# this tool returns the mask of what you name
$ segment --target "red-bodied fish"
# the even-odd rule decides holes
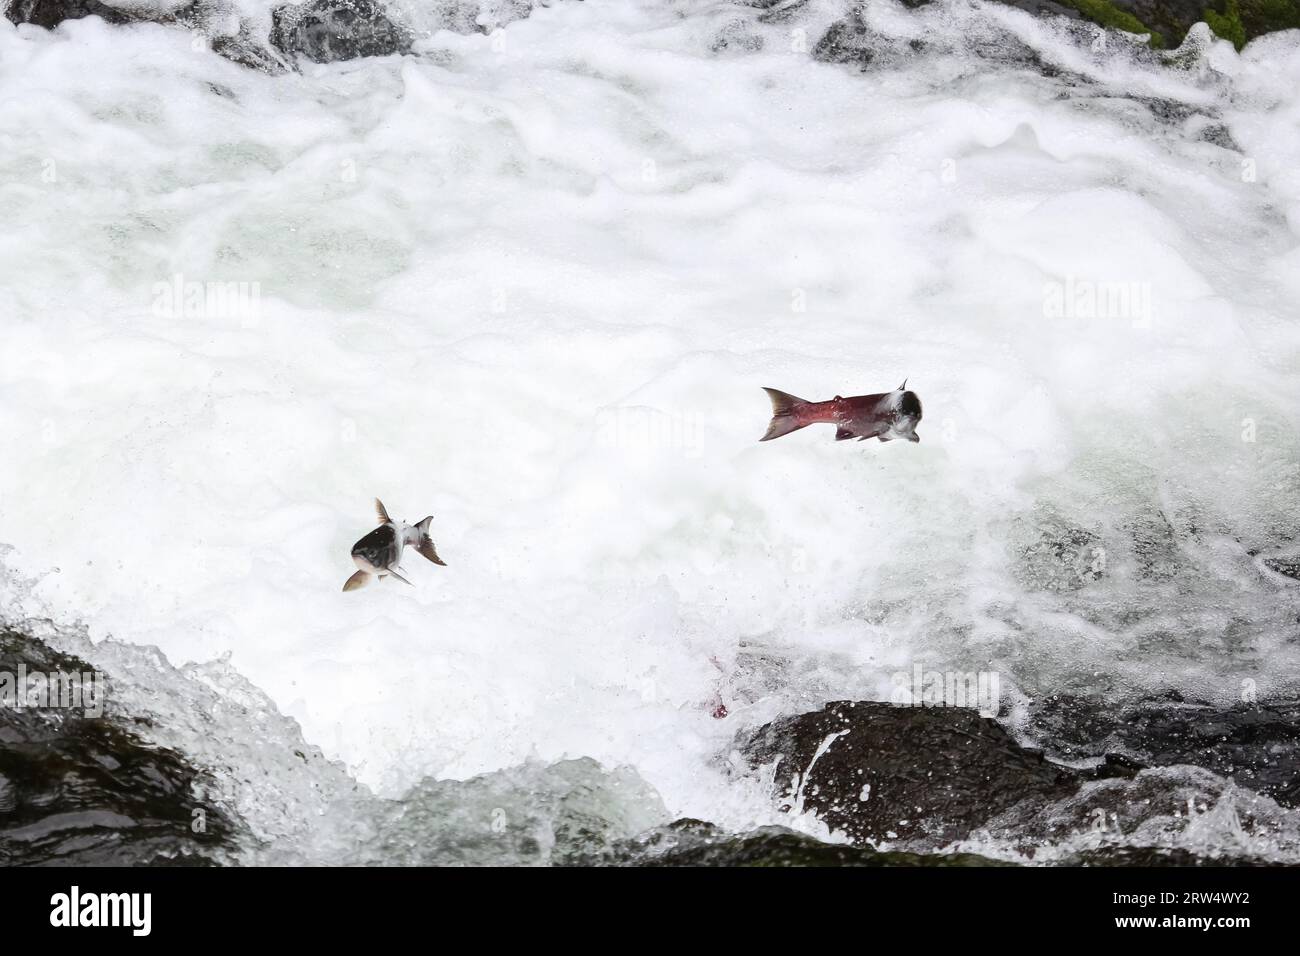
[[[883,442],[901,438],[915,443],[921,441],[915,430],[922,417],[922,406],[915,392],[906,390],[906,380],[896,390],[885,393],[845,398],[838,396],[828,401],[810,402],[772,388],[765,388],[772,402],[773,415],[769,428],[760,441],[772,440],[814,423],[831,423],[837,425],[836,440],[877,438]]]

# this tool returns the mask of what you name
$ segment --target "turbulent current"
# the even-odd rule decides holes
[[[782,810],[763,774],[740,767],[737,734],[835,700],[890,701],[913,670],[996,674],[1002,725],[1022,735],[1034,702],[1056,694],[1090,700],[1102,714],[1155,698],[1227,706],[1300,697],[1300,32],[1264,35],[1240,51],[1198,27],[1176,53],[1156,54],[1126,35],[984,2],[749,4],[652,0],[554,2],[489,33],[436,30],[435,5],[404,0],[414,50],[270,75],[224,59],[178,26],[75,20],[51,31],[0,24],[0,617],[108,674],[107,710],[208,772],[205,799],[240,822],[225,854],[238,862],[572,862],[684,817],[739,835],[776,824],[834,844],[846,839],[810,809]],[[933,851],[1048,863],[1103,841],[1300,863],[1300,815],[1216,771],[1174,765],[1120,784],[1174,803],[1121,834],[1097,833],[1062,800],[1052,835],[978,836]],[[906,378],[925,404],[919,443],[836,443],[825,425],[759,445],[770,413],[763,385],[815,400],[889,390]],[[444,569],[411,557],[407,577],[344,595],[351,543],[371,529],[373,497],[412,523],[429,513]],[[850,14],[862,28],[842,51],[822,39]]]

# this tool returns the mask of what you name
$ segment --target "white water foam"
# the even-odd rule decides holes
[[[897,54],[875,69],[815,62],[806,52],[845,6],[809,3],[782,20],[741,5],[591,1],[543,8],[492,36],[429,32],[411,57],[363,60],[269,78],[196,48],[181,28],[71,21],[52,33],[0,23],[0,449],[0,535],[9,569],[38,583],[7,595],[8,612],[86,622],[92,636],[160,647],[173,662],[226,660],[365,785],[393,797],[419,783],[582,757],[637,771],[673,816],[699,816],[738,829],[777,821],[760,788],[738,785],[719,762],[737,728],[836,698],[889,698],[892,673],[912,667],[997,671],[1013,697],[1065,690],[1117,697],[1167,691],[1230,702],[1248,680],[1262,699],[1297,691],[1296,586],[1261,563],[1296,542],[1300,184],[1300,37],[1267,36],[1239,54],[1220,41],[1186,69],[1150,64],[1116,36],[1101,53],[1014,9],[950,3],[911,15],[884,1],[866,5],[866,19],[886,38],[929,37],[942,51]],[[768,384],[814,399],[890,389],[906,375],[925,403],[921,445],[837,444],[819,427],[761,446]],[[414,589],[389,582],[344,596],[348,547],[370,527],[373,495],[409,521],[429,513],[446,569],[407,560]],[[1007,50],[1024,43],[1060,75],[976,56],[972,36]],[[235,298],[187,309],[189,293],[230,282]],[[709,716],[719,685],[732,716]]]

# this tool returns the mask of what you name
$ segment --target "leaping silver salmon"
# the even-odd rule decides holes
[[[390,519],[381,500],[374,499],[380,526],[366,535],[353,546],[351,555],[359,570],[346,581],[343,587],[345,592],[363,587],[374,577],[391,576],[410,585],[400,572],[400,563],[405,547],[409,545],[434,564],[446,566],[437,553],[429,532],[432,516],[427,517],[414,526]]]
[[[767,432],[759,441],[768,441],[815,423],[834,423],[837,427],[835,440],[878,438],[882,442],[898,439],[920,442],[915,430],[922,417],[921,403],[915,392],[907,390],[905,381],[892,392],[845,398],[838,396],[828,401],[810,402],[772,388],[765,388],[772,402],[773,416]]]

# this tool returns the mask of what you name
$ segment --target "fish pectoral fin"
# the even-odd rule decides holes
[[[395,570],[391,568],[386,571],[387,573],[396,579],[413,587],[412,583]]]
[[[417,551],[428,560],[437,565],[446,566],[445,562],[441,559],[437,553],[433,541],[426,537],[421,541],[417,547]]]
[[[883,433],[878,436],[878,440],[883,443],[893,440],[893,436],[887,433]]]
[[[346,581],[343,587],[344,592],[355,590],[365,586],[369,582],[371,575],[364,571],[358,570]]]
[[[856,437],[853,432],[846,428],[841,427],[837,429],[835,437],[836,441],[848,440]]]
[[[375,501],[375,506],[379,523],[384,524],[390,523],[391,519],[386,511],[385,507],[380,499],[376,498]]]

